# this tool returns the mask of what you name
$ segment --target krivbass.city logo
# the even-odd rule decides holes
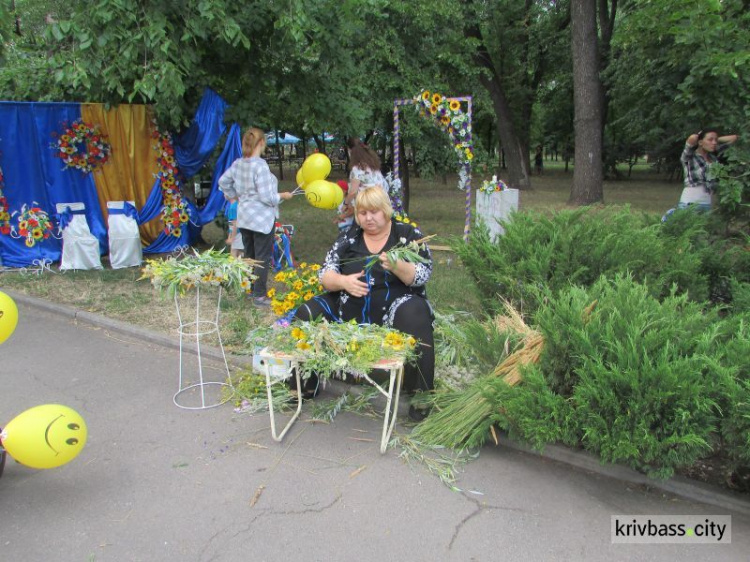
[[[611,543],[652,544],[731,544],[731,516],[723,515],[659,516],[655,515],[612,515],[611,520]]]

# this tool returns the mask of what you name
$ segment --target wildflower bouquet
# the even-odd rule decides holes
[[[398,244],[385,253],[391,265],[393,265],[399,260],[415,263],[428,263],[429,259],[422,256],[420,253],[426,250],[425,242],[436,235],[432,235],[419,239],[407,243],[406,238],[401,238]],[[372,254],[366,262],[363,269],[367,272],[379,261],[379,255]]]
[[[222,287],[229,290],[250,292],[252,282],[256,277],[253,272],[254,266],[258,264],[255,260],[236,258],[227,253],[211,249],[201,253],[194,249],[194,255],[181,258],[171,257],[165,260],[148,260],[140,279],[150,278],[153,286],[159,289],[166,289],[170,296],[183,295],[187,290],[200,285]]]
[[[274,330],[268,341],[268,349],[273,352],[286,354],[301,361],[303,374],[314,372],[324,378],[338,372],[346,372],[358,375],[364,374],[381,359],[400,359],[407,363],[416,360],[417,340],[411,336],[387,327],[371,324],[359,325],[354,320],[343,323],[329,323],[323,319],[316,321],[295,323],[287,327]]]
[[[502,191],[509,189],[507,185],[503,181],[498,179],[496,175],[493,175],[491,180],[485,180],[479,189],[480,192],[491,194],[492,193]]]
[[[286,287],[286,291],[280,293],[273,287],[267,293],[268,297],[272,299],[271,306],[273,312],[278,316],[284,316],[290,313],[303,303],[324,291],[318,277],[318,272],[322,266],[315,264],[309,264],[302,262],[297,269],[289,268],[277,273],[273,280],[283,283]]]

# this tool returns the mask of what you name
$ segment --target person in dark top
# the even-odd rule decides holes
[[[422,242],[419,253],[423,261],[417,263],[401,260],[391,264],[386,254],[390,249],[424,238],[418,228],[395,220],[388,195],[381,189],[367,189],[359,192],[354,202],[356,223],[341,233],[327,254],[319,274],[321,282],[327,292],[304,303],[297,311],[295,318],[306,321],[323,316],[330,321],[348,321],[354,318],[357,322],[385,325],[413,336],[419,341],[417,364],[406,366],[404,376],[404,391],[432,390],[434,386],[434,362],[433,313],[426,296],[425,284],[431,276],[432,262],[430,251],[426,244]],[[307,398],[317,394],[317,377],[311,376],[304,389]],[[417,420],[423,419],[426,413],[411,406],[409,416]],[[374,255],[379,257],[370,269],[365,268],[365,263]]]

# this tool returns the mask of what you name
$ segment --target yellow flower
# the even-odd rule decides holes
[[[303,262],[299,264],[299,268],[302,269],[306,269],[308,265],[306,262]]]
[[[459,101],[457,100],[451,100],[449,106],[452,111],[456,112],[456,111],[460,110],[461,105]]]
[[[429,110],[432,115],[434,115],[436,114],[438,109],[438,105],[434,103],[431,105]]]
[[[432,95],[432,99],[433,105],[435,105],[440,104],[443,100],[442,94],[436,93]]]
[[[182,213],[180,216],[180,222],[184,223],[188,221],[189,219],[189,215],[188,217],[187,213]]]
[[[304,294],[304,300],[307,300],[305,301],[312,299],[315,295],[313,292],[309,291],[308,292]]]
[[[25,221],[19,221],[19,228],[22,229],[26,229],[28,226],[28,222],[24,220]]]
[[[295,339],[300,340],[306,339],[306,335],[304,331],[298,327],[294,327],[291,332],[291,336]]]
[[[468,160],[472,160],[473,158],[473,154],[470,149],[466,149],[466,157]]]
[[[43,236],[43,231],[42,229],[37,227],[32,230],[32,235],[35,240],[41,239]]]
[[[314,264],[310,266],[310,269],[313,271],[317,271],[321,269],[321,266],[318,264]]]
[[[450,123],[450,119],[447,115],[443,115],[445,116],[441,117],[441,122],[443,125],[447,125]]]
[[[35,242],[33,238],[27,237],[25,241],[25,245],[28,247],[33,247],[35,244]]]
[[[298,280],[294,282],[292,286],[294,290],[299,291],[303,288],[304,284],[302,281]]]
[[[348,351],[355,352],[361,347],[359,342],[355,339],[353,339],[346,346]]]
[[[299,300],[300,295],[295,292],[291,292],[287,295],[286,300],[289,302],[294,302],[298,300]]]
[[[267,297],[271,298],[275,298],[274,297],[276,293],[276,289],[274,288],[272,288],[267,291]]]
[[[296,346],[299,349],[304,351],[305,350],[310,349],[310,344],[305,341],[299,341]]]
[[[275,277],[274,278],[275,281],[280,282],[284,282],[286,279],[286,275],[284,271],[277,273]]]
[[[422,99],[425,100],[429,100],[431,95],[429,91],[425,90],[422,94]]]
[[[415,338],[411,336],[409,336],[406,341],[407,344],[411,347],[415,347],[416,343],[417,343]]]
[[[181,235],[181,229],[178,227],[177,227],[173,229],[171,233],[172,235],[179,238]]]

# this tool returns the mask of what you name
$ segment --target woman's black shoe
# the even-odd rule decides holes
[[[414,405],[410,405],[408,415],[410,419],[414,421],[419,422],[423,421],[429,414],[429,410],[425,409],[417,409]]]
[[[313,373],[308,378],[301,381],[302,387],[301,395],[303,400],[307,400],[315,398],[320,393],[320,381],[318,376]],[[289,381],[290,389],[294,392],[296,392],[296,379],[292,377]]]

